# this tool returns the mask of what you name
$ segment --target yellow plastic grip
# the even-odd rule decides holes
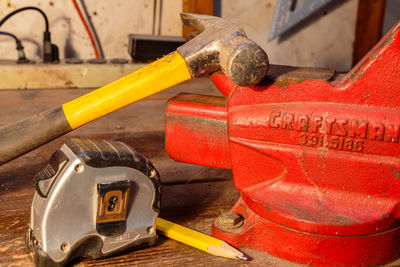
[[[207,235],[193,230],[168,221],[161,218],[156,218],[156,227],[158,232],[163,235],[170,238],[183,243],[199,249],[208,252],[208,245],[217,246],[222,246],[222,241],[213,237]]]
[[[120,79],[62,105],[64,113],[72,129],[75,129],[87,123],[114,111],[156,93],[187,80],[191,78],[185,59],[179,53],[174,52],[132,73],[127,75]]]

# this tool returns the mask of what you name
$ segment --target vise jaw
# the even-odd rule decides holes
[[[166,150],[172,158],[179,161],[228,169],[232,169],[236,188],[241,191],[241,197],[231,210],[244,218],[244,223],[239,228],[227,229],[216,220],[212,227],[212,234],[235,246],[255,248],[292,261],[312,265],[365,266],[385,264],[400,257],[400,139],[400,22],[347,74],[343,75],[337,74],[332,70],[324,69],[271,66],[267,76],[258,86],[244,87],[234,85],[222,72],[211,74],[212,80],[225,97],[180,94],[169,101],[166,113]]]

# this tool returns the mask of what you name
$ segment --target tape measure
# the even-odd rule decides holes
[[[100,258],[139,248],[150,246],[156,243],[156,229],[155,225],[160,205],[160,181],[158,173],[149,160],[124,143],[113,141],[81,139],[71,139],[52,155],[48,164],[34,178],[35,193],[32,204],[30,221],[26,228],[25,237],[27,247],[33,254],[35,265],[40,266],[64,266],[73,259],[80,257]]]

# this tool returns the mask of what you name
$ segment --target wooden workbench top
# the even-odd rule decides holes
[[[220,95],[208,78],[202,78],[167,90],[156,95],[122,109],[55,140],[15,160],[0,167],[0,266],[34,266],[31,257],[25,252],[24,237],[24,229],[29,220],[30,206],[34,192],[32,178],[47,162],[52,153],[58,149],[66,140],[73,137],[118,140],[125,142],[149,158],[160,173],[163,186],[161,217],[208,234],[212,222],[221,212],[229,210],[239,197],[239,192],[234,188],[230,171],[174,162],[168,157],[164,149],[164,114],[166,100],[180,92]],[[300,266],[255,250],[243,249],[254,260],[248,263],[213,256],[175,241],[160,237],[156,246],[100,260],[81,259],[74,262],[76,266],[231,266]],[[65,102],[88,92],[90,90],[76,89],[72,90],[36,90],[0,91],[0,125],[15,121]]]

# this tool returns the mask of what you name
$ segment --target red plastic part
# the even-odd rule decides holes
[[[211,78],[227,99],[227,106],[215,105],[221,98],[189,95],[179,96],[169,102],[167,109],[166,136],[166,148],[171,157],[185,162],[232,169],[235,185],[242,193],[241,198],[232,210],[242,215],[246,221],[245,225],[237,231],[222,229],[213,224],[213,234],[238,247],[246,246],[259,249],[289,260],[311,265],[373,265],[386,263],[400,257],[400,212],[398,208],[400,201],[400,24],[399,22],[353,70],[337,83],[319,79],[304,79],[281,75],[282,79],[270,76],[261,85],[250,87],[237,87],[221,72],[213,74]]]

